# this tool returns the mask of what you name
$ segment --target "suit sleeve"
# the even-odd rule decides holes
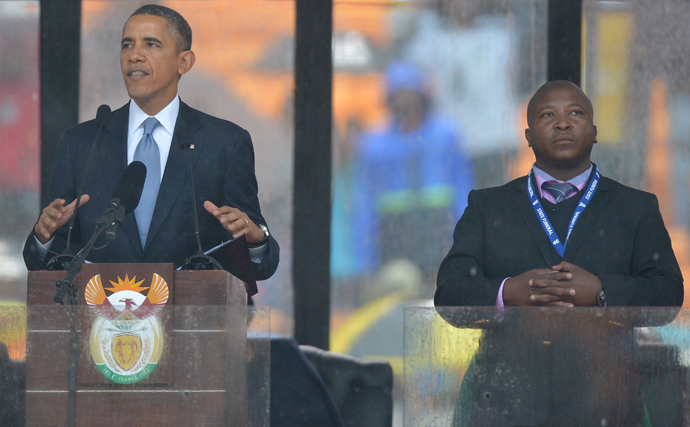
[[[436,306],[494,306],[501,283],[505,278],[487,278],[486,273],[485,244],[484,236],[485,228],[481,213],[480,191],[474,190],[469,193],[468,200],[468,206],[455,228],[451,250],[441,264],[438,275],[436,292],[434,301]]]
[[[664,225],[656,196],[651,195],[645,204],[642,215],[635,234],[630,275],[598,274],[602,282],[607,300],[607,305],[616,306],[681,306],[684,298],[683,278],[671,245],[671,240],[667,230]]]
[[[254,223],[260,223],[268,226],[261,212],[258,196],[258,185],[255,174],[253,145],[249,133],[243,128],[229,156],[231,164],[227,167],[223,191],[225,204],[236,208],[247,214]],[[265,280],[271,277],[277,269],[279,260],[279,247],[277,242],[273,237],[269,230],[268,248],[265,256],[260,264],[255,265],[256,280]]]
[[[41,210],[57,198],[64,198],[68,204],[76,197],[76,190],[74,184],[74,173],[72,165],[72,157],[67,135],[63,134],[57,150],[51,179],[48,187],[42,197]],[[52,256],[64,252],[69,223],[56,232],[48,253],[45,258],[39,253],[34,231],[35,224],[25,242],[23,253],[25,264],[28,270],[43,270]],[[75,253],[81,245],[81,239],[79,235],[78,221],[75,217],[75,224],[72,236],[71,247]]]

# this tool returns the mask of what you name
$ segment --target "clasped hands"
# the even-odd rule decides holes
[[[248,243],[257,243],[264,239],[265,235],[264,231],[260,228],[243,212],[238,209],[227,206],[218,207],[209,201],[204,201],[204,208],[217,219],[224,228],[233,234],[233,238],[237,238],[242,234],[246,234]],[[42,244],[45,244],[51,240],[55,232],[69,221],[74,213],[76,203],[76,199],[66,205],[65,199],[56,199],[43,209],[39,219],[34,229],[35,235]],[[89,195],[83,194],[80,200],[80,207],[89,201]]]
[[[558,306],[562,307],[589,306],[596,304],[596,298],[602,287],[601,280],[595,275],[571,263],[563,261],[549,269],[533,269],[505,281],[503,289],[504,306]]]

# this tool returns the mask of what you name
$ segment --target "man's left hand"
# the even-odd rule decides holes
[[[598,293],[602,290],[603,286],[599,277],[576,265],[562,260],[560,263],[552,267],[554,271],[567,272],[572,274],[572,278],[568,280],[569,287],[575,290],[575,295],[568,300],[576,306],[591,306],[596,304]]]
[[[216,218],[224,228],[232,233],[234,239],[246,233],[248,243],[257,243],[263,240],[265,236],[264,231],[260,228],[243,212],[236,208],[226,206],[218,207],[210,201],[204,201],[204,208]]]

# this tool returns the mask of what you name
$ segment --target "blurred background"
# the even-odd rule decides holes
[[[451,243],[453,225],[462,213],[469,189],[500,185],[528,172],[534,158],[524,139],[526,101],[547,78],[547,0],[335,0],[333,11],[333,93],[331,259],[331,351],[390,360],[397,375],[402,375],[402,306],[428,304],[435,287],[435,271]],[[593,157],[604,175],[657,194],[684,276],[690,277],[689,239],[690,217],[690,67],[690,3],[684,0],[585,1],[582,8],[582,87],[593,101],[599,134]],[[291,336],[293,332],[292,236],[293,124],[295,4],[292,0],[184,0],[157,2],[178,10],[192,25],[197,64],[181,81],[180,97],[192,106],[245,127],[253,136],[262,210],[282,250],[279,272],[261,285],[255,303],[270,307],[271,334]],[[4,220],[0,224],[0,298],[4,303],[26,304],[26,272],[21,255],[23,243],[39,215],[40,170],[39,1],[0,1],[0,205]],[[83,1],[82,5],[79,121],[91,119],[101,103],[116,109],[128,101],[118,66],[119,42],[124,21],[144,1]]]

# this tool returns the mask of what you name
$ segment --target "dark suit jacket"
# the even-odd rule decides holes
[[[658,201],[654,195],[627,187],[603,176],[596,193],[578,221],[567,244],[564,260],[579,266],[600,277],[606,296],[608,306],[680,306],[683,300],[683,279],[658,207]],[[469,196],[469,205],[455,228],[453,246],[440,267],[435,298],[436,306],[494,306],[500,285],[505,278],[516,276],[530,269],[551,267],[562,260],[547,237],[529,201],[526,191],[526,176],[499,187],[472,191]]]
[[[115,241],[103,250],[92,251],[87,259],[92,262],[108,263],[169,262],[179,265],[197,250],[194,227],[188,164],[183,151],[177,141],[180,127],[185,125],[189,127],[194,148],[187,150],[193,169],[202,248],[206,250],[232,237],[202,205],[206,199],[218,206],[228,205],[244,212],[256,223],[266,224],[261,212],[257,195],[258,187],[255,175],[253,147],[249,133],[233,123],[213,117],[192,108],[181,102],[178,118],[147,241],[146,250],[142,249],[133,212],[125,216],[123,227]],[[78,210],[71,245],[74,254],[88,240],[110,201],[113,192],[127,165],[127,137],[129,108],[128,104],[112,113],[107,128],[103,130],[87,174],[84,192],[92,198]],[[41,204],[45,206],[58,197],[70,202],[75,199],[97,129],[94,119],[71,128],[64,133],[58,149],[52,179]],[[255,266],[256,278],[260,280],[267,279],[276,271],[279,259],[279,245],[270,235],[266,255],[262,262]],[[45,267],[52,254],[44,259],[37,254],[33,229],[25,244],[24,259],[29,270],[37,270]],[[50,251],[61,254],[65,246],[67,231],[67,225],[57,232]]]
[[[536,326],[529,321],[536,319],[523,311],[512,309],[504,312],[499,321],[481,323],[487,326],[470,376],[473,390],[465,410],[472,408],[471,424],[482,418],[490,425],[560,425],[553,417],[555,412],[568,425],[573,425],[574,417],[592,415],[584,425],[597,417],[608,417],[609,425],[622,425],[640,414],[611,411],[612,406],[630,407],[640,402],[633,385],[627,388],[632,394],[620,393],[626,388],[622,384],[613,392],[595,381],[604,372],[620,369],[619,375],[634,383],[635,379],[625,374],[631,366],[632,328],[611,327],[611,323],[601,322],[601,327],[583,324],[592,320],[585,317],[568,326],[555,318]],[[602,178],[596,193],[578,221],[567,244],[564,259],[599,276],[606,294],[607,306],[681,306],[683,299],[683,280],[654,195],[627,187],[607,178]],[[469,196],[469,205],[455,229],[453,246],[440,266],[435,301],[441,315],[458,326],[470,326],[440,306],[494,306],[502,280],[536,268],[549,268],[561,261],[537,218],[526,193],[526,176],[500,187],[472,191]],[[615,404],[599,402],[598,410],[592,400],[618,398]],[[602,354],[615,359],[592,362]]]

